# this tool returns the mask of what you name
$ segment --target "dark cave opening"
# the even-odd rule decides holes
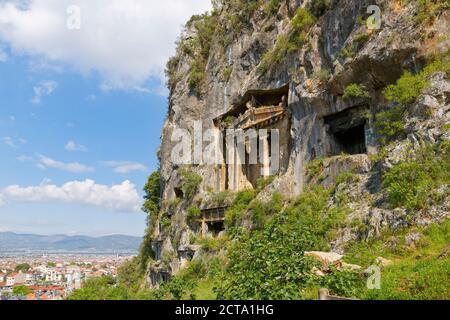
[[[341,112],[325,117],[324,122],[328,127],[328,132],[331,143],[331,155],[339,155],[343,153],[351,155],[362,154],[367,153],[366,136],[367,117],[368,107],[362,106],[345,110]]]
[[[225,229],[224,225],[224,221],[216,221],[212,222],[207,222],[208,227],[208,231],[212,233],[214,236],[218,236],[220,232],[224,231]]]
[[[358,154],[362,154],[367,152],[365,135],[365,125],[363,124],[358,126],[350,128],[344,131],[334,133],[334,137],[342,152],[352,155]]]

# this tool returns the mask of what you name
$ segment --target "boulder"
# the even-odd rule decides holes
[[[308,251],[303,254],[307,257],[311,257],[321,262],[323,266],[323,267],[327,268],[330,264],[339,265],[343,257],[344,256],[334,252],[326,252],[312,251]]]
[[[393,261],[382,257],[378,257],[377,259],[376,257],[375,263],[380,266],[385,267],[390,265],[394,262]]]

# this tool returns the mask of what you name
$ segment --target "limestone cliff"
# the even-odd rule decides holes
[[[345,243],[351,240],[376,235],[383,226],[392,226],[411,222],[405,219],[407,208],[389,206],[380,180],[383,172],[404,160],[426,143],[437,144],[450,138],[450,133],[445,129],[450,120],[450,83],[445,72],[435,72],[429,75],[429,84],[419,98],[408,104],[403,114],[403,133],[387,141],[377,128],[378,114],[395,107],[396,103],[388,100],[383,92],[387,86],[396,83],[406,69],[415,74],[423,69],[432,58],[448,52],[449,13],[444,1],[432,1],[430,7],[423,8],[416,1],[356,0],[304,1],[299,0],[269,1],[225,1],[217,6],[212,14],[192,18],[180,39],[176,55],[168,64],[170,94],[168,113],[162,134],[159,154],[163,204],[161,214],[154,219],[152,233],[154,258],[149,265],[148,282],[154,285],[176,273],[194,256],[201,253],[201,246],[193,240],[209,233],[217,236],[223,232],[223,218],[228,199],[212,200],[220,193],[256,188],[259,180],[270,175],[275,176],[257,195],[261,200],[268,199],[275,190],[287,198],[298,196],[310,184],[332,185],[343,172],[351,171],[358,177],[340,184],[331,203],[344,195],[351,210],[348,221],[358,219],[366,228],[348,226],[341,229],[331,243],[332,249],[342,253]],[[201,120],[202,130],[232,128],[279,129],[280,162],[275,171],[264,171],[264,162],[251,166],[195,163],[191,165],[177,164],[172,155],[181,138],[173,135],[181,128],[192,134]],[[412,223],[424,224],[446,218],[450,204],[448,194],[441,201],[425,210],[418,210]],[[190,190],[185,181],[199,178],[197,185],[193,182]],[[381,25],[377,25],[377,8],[379,9]],[[311,164],[317,164],[317,171],[311,172]],[[195,221],[188,220],[190,215],[197,215]],[[367,12],[370,5],[377,6],[371,11]],[[199,211],[194,213],[193,204],[198,207]]]

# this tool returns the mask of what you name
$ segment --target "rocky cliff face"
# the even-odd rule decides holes
[[[287,198],[297,196],[310,184],[332,185],[343,172],[351,172],[358,177],[339,184],[335,197],[345,196],[351,209],[348,221],[358,219],[366,228],[344,227],[331,244],[334,250],[342,252],[347,241],[377,234],[384,225],[394,226],[412,222],[406,216],[406,209],[389,207],[381,182],[382,173],[407,158],[426,143],[437,144],[450,138],[445,126],[450,120],[449,104],[450,84],[444,71],[431,74],[430,84],[415,102],[409,104],[404,113],[404,133],[389,141],[384,141],[376,126],[379,114],[396,106],[382,94],[387,85],[394,84],[406,70],[418,73],[432,56],[448,52],[449,13],[438,0],[433,16],[422,18],[423,10],[415,1],[355,0],[310,1],[288,0],[283,1],[227,1],[211,15],[195,17],[188,23],[179,43],[177,54],[168,65],[170,92],[168,115],[161,138],[160,170],[163,199],[162,214],[154,221],[153,248],[156,257],[149,267],[149,281],[154,285],[180,270],[186,262],[201,251],[194,239],[206,234],[223,232],[221,224],[226,201],[215,205],[206,202],[219,193],[252,187],[261,173],[251,177],[251,168],[244,169],[218,164],[179,164],[172,155],[181,138],[173,135],[183,129],[192,134],[201,121],[202,131],[212,129],[223,130],[226,125],[239,129],[238,117],[244,118],[251,108],[271,106],[286,106],[281,120],[270,115],[270,122],[252,122],[257,129],[285,129],[286,136],[280,138],[281,162],[271,182],[257,196],[266,200],[275,190]],[[414,216],[414,223],[424,224],[448,217],[449,203],[448,193],[443,200]],[[194,185],[193,197],[187,196],[186,181],[201,177],[200,186]],[[366,12],[370,4],[380,9],[381,26],[376,26],[376,11]],[[194,214],[193,203],[199,208],[198,224],[190,222],[188,216]],[[308,171],[311,164],[319,162],[321,167],[315,172]]]

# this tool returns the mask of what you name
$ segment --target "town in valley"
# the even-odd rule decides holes
[[[59,255],[55,254],[43,255],[37,255],[0,257],[0,300],[63,300],[76,289],[80,289],[87,280],[94,277],[100,277],[109,276],[116,277],[118,270],[123,263],[129,260],[133,256],[125,255],[79,255],[75,254]]]

